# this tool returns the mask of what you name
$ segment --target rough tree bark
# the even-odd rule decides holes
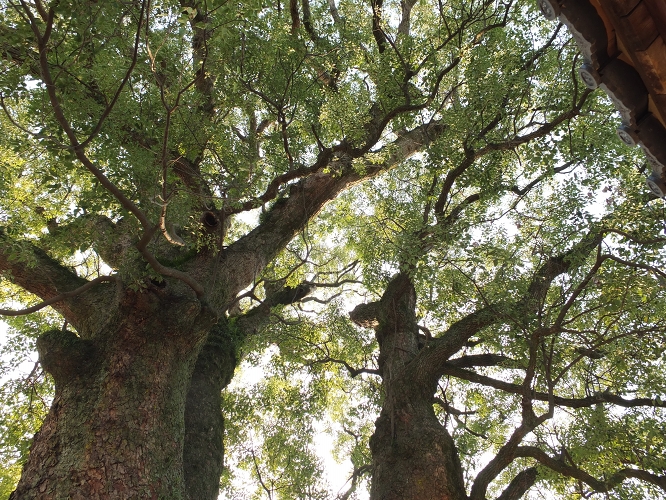
[[[297,302],[312,291],[311,287],[302,285],[294,288],[286,287],[265,299],[263,303],[231,321],[223,317],[211,331],[198,357],[191,379],[188,391],[185,410],[184,466],[186,498],[193,500],[214,500],[218,498],[220,478],[224,463],[224,422],[221,392],[230,383],[239,360],[236,353],[245,338],[256,333],[269,322],[271,307]]]
[[[349,315],[357,325],[374,329],[380,350],[378,361],[384,396],[381,413],[375,424],[375,431],[370,440],[372,460],[371,500],[435,499],[442,500],[484,499],[489,483],[515,458],[518,443],[535,425],[536,418],[529,404],[522,424],[514,431],[514,436],[474,481],[469,498],[466,492],[458,452],[452,438],[435,414],[433,404],[438,380],[450,367],[495,365],[504,357],[491,354],[451,359],[473,335],[485,328],[505,320],[506,311],[513,311],[517,317],[528,318],[534,316],[555,278],[576,266],[602,242],[604,232],[594,231],[585,235],[565,253],[549,257],[534,274],[524,295],[514,302],[489,304],[463,317],[436,338],[420,337],[416,317],[417,296],[407,266],[392,278],[379,301],[357,306]],[[503,500],[520,498],[536,479],[536,469],[526,469],[514,477],[499,498]]]
[[[392,279],[380,301],[359,306],[350,315],[358,325],[374,327],[380,350],[379,367],[385,398],[370,444],[373,459],[371,494],[371,500],[455,500],[467,498],[457,450],[450,435],[437,419],[432,404],[435,387],[430,384],[424,385],[419,378],[419,373],[410,369],[409,364],[419,353],[418,329],[415,314],[416,296],[414,288],[407,274],[400,273]]]
[[[182,287],[153,287],[141,293],[125,290],[116,309],[94,336],[84,338],[66,330],[53,330],[40,335],[37,344],[41,362],[45,370],[53,376],[56,386],[55,396],[50,412],[35,438],[19,484],[10,499],[179,498],[183,497],[183,410],[191,369],[201,344],[216,318],[212,311],[202,308],[189,289]]]
[[[186,499],[215,500],[219,493],[219,486],[224,460],[224,421],[221,405],[221,391],[230,383],[238,362],[236,352],[238,340],[224,317],[210,332],[207,340],[198,357],[189,385],[185,409],[185,429],[183,459]]]

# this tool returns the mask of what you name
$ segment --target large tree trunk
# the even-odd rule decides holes
[[[193,500],[215,500],[218,496],[224,457],[224,447],[223,443],[224,423],[221,405],[221,391],[230,383],[238,360],[236,354],[238,336],[234,335],[225,317],[221,319],[210,333],[197,360],[188,390],[185,414],[184,468],[186,488],[186,498]]]
[[[56,388],[54,401],[42,427],[36,435],[19,484],[11,499],[165,499],[184,498],[183,461],[184,413],[186,393],[197,353],[215,319],[190,293],[179,295],[158,289],[141,293],[127,292],[117,311],[106,325],[100,325],[100,332],[88,339],[82,339],[71,332],[54,330],[44,334],[37,340],[42,366],[54,377]]]
[[[435,387],[418,379],[420,374],[411,369],[410,362],[417,356],[419,349],[418,329],[415,312],[416,297],[414,288],[407,274],[401,273],[392,279],[379,302],[359,306],[350,314],[353,320],[362,326],[374,326],[380,350],[379,366],[385,397],[381,413],[370,441],[372,456],[371,500],[462,500],[467,498],[457,450],[451,437],[438,420],[432,406]]]
[[[433,410],[432,401],[427,401],[419,394],[414,394],[415,386],[406,379],[383,385],[388,393],[393,395],[392,401],[386,401],[383,407],[370,443],[373,461],[372,465],[371,500],[462,500],[467,498],[465,491],[461,468],[456,448],[451,437],[446,430],[439,422]]]
[[[214,500],[218,497],[220,480],[224,459],[224,447],[223,443],[224,423],[221,402],[221,392],[230,383],[239,360],[236,354],[241,344],[248,336],[256,334],[270,322],[271,308],[277,305],[285,305],[299,301],[313,290],[311,286],[303,284],[295,287],[286,286],[268,295],[262,304],[237,317],[230,321],[223,316],[210,333],[198,357],[187,395],[185,419],[184,467],[187,498],[191,500]]]

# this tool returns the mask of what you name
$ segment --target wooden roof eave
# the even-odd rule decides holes
[[[593,89],[600,87],[607,93],[621,114],[622,122],[617,132],[620,139],[629,146],[638,145],[644,152],[652,170],[648,180],[649,187],[660,198],[666,194],[666,3],[661,0],[536,0],[542,12],[548,19],[554,20],[558,19],[568,27],[578,45],[584,60],[578,72],[586,86]]]

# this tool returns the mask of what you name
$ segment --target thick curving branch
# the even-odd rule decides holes
[[[468,315],[452,324],[446,332],[429,342],[414,360],[413,369],[419,372],[421,377],[431,383],[442,375],[446,363],[452,355],[462,349],[468,340],[486,327],[509,320],[506,315],[506,311],[514,311],[518,317],[529,317],[538,310],[555,278],[571,270],[579,258],[586,256],[598,246],[603,239],[604,231],[593,231],[585,235],[565,253],[548,258],[545,262],[534,274],[523,297],[514,302],[505,302],[490,304]]]
[[[378,163],[365,162],[361,170],[353,160],[362,159],[364,152],[360,152],[356,157],[355,152],[341,151],[332,153],[327,164],[322,162],[321,168],[295,183],[290,185],[288,195],[278,199],[266,214],[261,224],[252,231],[229,246],[225,252],[225,266],[219,271],[223,274],[217,282],[224,285],[234,297],[254,280],[264,268],[291,239],[306,226],[315,215],[341,192],[356,184],[376,176],[394,167],[426,147],[445,130],[445,125],[439,122],[432,122],[417,127],[398,136],[392,143],[385,146],[377,152],[377,156],[385,155],[386,160]],[[230,295],[224,300],[233,300]]]
[[[73,298],[83,293],[99,283],[106,282],[116,282],[117,278],[114,276],[101,276],[86,283],[77,289],[67,292],[62,293],[49,299],[45,300],[38,304],[30,307],[19,310],[0,309],[0,315],[9,316],[18,316],[30,314],[38,311],[46,307],[57,303],[66,299]]]
[[[92,286],[104,281],[112,281],[107,277],[91,281],[84,279],[49,256],[31,242],[12,240],[0,227],[0,270],[9,281],[38,296],[46,304],[36,309],[50,305],[78,330],[81,336],[90,335],[95,329],[95,325],[110,309],[115,296],[115,286],[112,292],[108,288]],[[14,248],[19,248],[22,258],[18,259],[13,253]],[[2,311],[1,314],[12,315],[13,311]]]
[[[536,467],[532,467],[522,471],[513,478],[513,479],[496,500],[519,500],[535,483],[538,476],[538,472]]]

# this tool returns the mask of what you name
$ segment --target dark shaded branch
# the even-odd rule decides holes
[[[666,402],[659,399],[644,398],[626,399],[618,395],[607,392],[598,392],[592,395],[582,398],[567,398],[555,395],[551,398],[555,405],[570,408],[581,408],[593,406],[598,404],[609,403],[617,406],[626,408],[641,407],[657,407],[666,408]],[[522,384],[515,384],[499,380],[468,370],[453,366],[449,364],[445,364],[442,368],[442,374],[451,376],[490,387],[509,393],[520,395],[524,395],[524,389]],[[548,402],[550,397],[548,393],[532,391],[530,397],[535,400]]]
[[[591,94],[593,90],[587,89],[582,93],[577,103],[569,110],[559,115],[551,121],[541,126],[536,130],[530,133],[521,136],[517,136],[504,142],[488,144],[476,152],[477,158],[493,151],[505,151],[514,149],[519,146],[527,143],[537,138],[542,137],[548,134],[558,126],[564,122],[577,116],[580,112],[587,99]]]
[[[597,492],[607,492],[618,486],[626,479],[636,479],[653,484],[666,491],[666,476],[659,476],[644,470],[629,468],[621,469],[614,473],[605,481],[599,480],[577,467],[565,464],[562,460],[558,460],[553,458],[538,448],[533,446],[522,446],[517,448],[515,455],[518,457],[527,457],[535,459],[541,464],[560,474],[577,479],[585,483]]]
[[[311,16],[311,12],[309,0],[302,0],[301,5],[302,10],[303,14],[302,19],[303,17],[303,24],[306,30],[310,36],[311,40],[315,41],[317,40],[317,36],[312,23]]]
[[[523,196],[545,179],[551,175],[551,172],[547,172],[539,176],[522,188],[520,188],[517,186],[512,186],[510,190],[515,194],[519,196]],[[552,173],[556,174],[562,172],[568,168],[576,162],[574,161],[570,161],[562,165],[554,168]]]
[[[253,446],[250,451],[252,456],[258,481],[266,493],[269,500],[272,500],[273,497],[272,492],[272,488],[268,488],[263,480],[262,476],[254,450]]]
[[[586,90],[576,104],[568,111],[560,114],[550,122],[543,125],[533,132],[499,143],[491,143],[477,150],[465,146],[465,155],[461,162],[453,169],[448,172],[437,200],[434,206],[436,216],[443,215],[452,188],[455,182],[466,170],[472,166],[477,159],[491,152],[512,150],[521,145],[548,134],[562,123],[578,115],[591,91]],[[476,137],[477,140],[486,136],[500,122],[500,114]],[[512,188],[513,193],[518,190],[517,194],[525,194],[516,188]],[[542,178],[538,177],[533,183],[541,182]],[[557,167],[556,173],[564,168]],[[528,185],[527,188],[531,189],[534,185]]]
[[[496,500],[519,500],[534,484],[538,476],[538,472],[536,467],[532,467],[520,472],[509,484],[503,491],[501,495]]]
[[[39,60],[39,54],[33,50],[29,49],[22,45],[18,45],[7,43],[7,40],[16,40],[16,29],[5,25],[0,25],[0,58],[11,61],[20,66],[28,63],[27,67],[30,74],[37,77],[40,75]]]
[[[340,26],[342,23],[342,19],[339,14],[339,12],[335,3],[335,0],[328,0],[329,7],[329,11],[333,19],[336,26]]]
[[[608,254],[602,254],[601,258],[610,260],[631,268],[644,270],[653,273],[658,276],[662,278],[666,278],[666,273],[655,267],[650,265],[627,261],[627,260]]]
[[[477,413],[477,411],[464,411],[454,408],[451,404],[444,400],[436,396],[433,400],[433,404],[436,404],[443,408],[446,413],[456,416],[472,415]]]
[[[613,233],[622,236],[627,239],[637,244],[644,245],[662,245],[666,244],[666,238],[662,237],[659,237],[648,239],[639,238],[627,232],[617,229],[609,228],[604,230],[608,234]]]
[[[569,297],[563,305],[561,306],[560,311],[554,323],[553,327],[557,329],[561,328],[566,317],[578,298],[585,290],[594,276],[595,276],[601,267],[605,259],[601,254],[601,247],[599,246],[597,250],[597,256],[595,262],[585,276],[571,293]]]
[[[385,52],[387,40],[381,25],[382,12],[383,0],[371,0],[371,5],[373,13],[372,24],[372,32],[376,42],[379,52],[381,53]]]
[[[449,198],[450,192],[455,181],[461,175],[470,167],[472,166],[476,158],[474,151],[466,148],[463,160],[453,169],[448,172],[437,200],[434,206],[435,215],[439,217],[443,214],[446,204]]]
[[[172,162],[172,168],[174,172],[191,192],[201,201],[200,209],[204,211],[212,209],[212,202],[207,201],[213,199],[213,194],[208,185],[204,180],[202,176],[198,160],[192,161],[187,158],[177,154],[175,151],[171,151],[171,157],[175,159]]]
[[[509,466],[514,459],[516,450],[526,435],[531,432],[544,421],[551,416],[550,411],[538,418],[530,411],[530,415],[526,415],[523,411],[523,418],[520,426],[516,428],[509,439],[500,449],[496,455],[477,475],[471,487],[469,500],[485,500],[488,486],[499,474]]]
[[[531,67],[552,45],[558,37],[559,33],[564,26],[563,23],[558,23],[558,24],[553,33],[546,43],[535,52],[531,57],[527,59],[521,67],[521,71],[525,71]]]
[[[146,248],[154,235],[159,228],[159,224],[145,232],[141,240],[135,245],[139,252],[152,268],[158,273],[164,276],[168,276],[184,282],[193,290],[199,299],[203,298],[205,291],[202,285],[191,275],[185,272],[172,268],[166,266],[160,263],[157,258]]]
[[[205,10],[206,3],[199,0],[179,0],[182,8],[188,7],[196,10],[196,14],[190,19],[189,23],[193,33],[191,45],[193,54],[193,68],[195,72],[194,80],[196,89],[204,99],[204,103],[200,110],[205,118],[212,118],[215,112],[213,94],[214,78],[208,73],[206,64],[208,57],[208,41],[213,32],[209,24],[209,18],[208,14]],[[202,156],[203,152],[203,148],[198,152],[197,156]]]
[[[262,195],[254,199],[247,201],[237,208],[228,207],[225,213],[228,215],[239,213],[257,208],[271,201],[277,197],[281,188],[290,182],[297,179],[301,179],[322,169],[328,162],[332,155],[331,151],[327,149],[320,152],[318,159],[312,166],[307,167],[303,166],[289,171],[275,177],[270,183]]]
[[[0,315],[9,316],[19,316],[29,314],[40,310],[63,300],[76,297],[99,283],[106,282],[113,282],[117,281],[117,278],[113,276],[101,276],[90,281],[78,288],[69,292],[65,292],[44,301],[39,304],[20,310],[16,310],[0,309]]]
[[[437,225],[441,227],[450,227],[453,223],[457,221],[465,208],[481,199],[481,193],[476,193],[471,195],[470,195],[461,202],[445,217],[438,220]]]
[[[300,26],[300,21],[298,7],[298,0],[290,0],[290,14],[292,22],[291,27],[291,34],[295,34]]]
[[[513,361],[509,357],[497,354],[479,354],[477,355],[468,355],[453,359],[447,362],[449,365],[460,368],[464,368],[482,366],[496,366],[509,361]]]

